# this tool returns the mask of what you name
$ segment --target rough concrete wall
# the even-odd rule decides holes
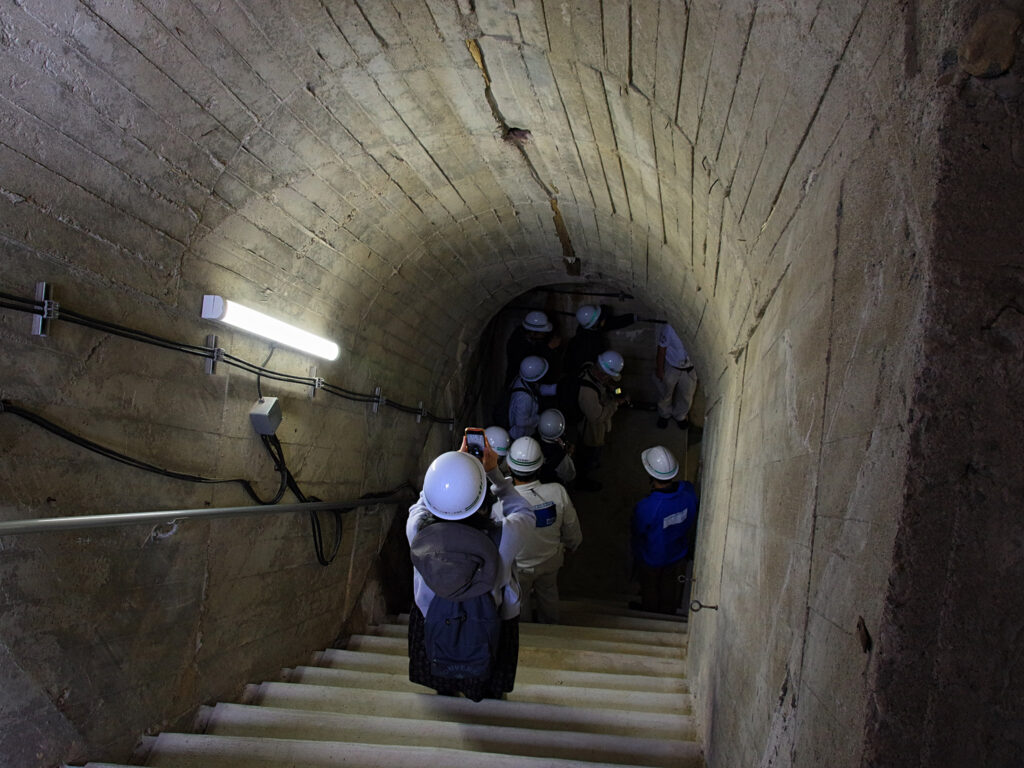
[[[225,7],[215,26],[209,4],[2,3],[0,125],[0,279],[6,292],[30,297],[35,280],[51,281],[64,307],[194,345],[214,331],[227,351],[257,364],[267,357],[268,345],[198,320],[200,294],[222,292],[339,339],[344,351],[337,364],[320,364],[319,376],[363,393],[379,385],[390,398],[451,414],[460,377],[449,370],[440,386],[432,373],[465,353],[439,340],[444,309],[359,334],[360,323],[379,290],[373,270],[391,271],[370,249],[393,252],[384,235],[398,230],[402,215],[383,202],[398,187],[371,188],[349,167],[331,167],[322,151],[337,134],[313,130],[296,116],[313,98],[299,72],[285,65],[239,6]],[[3,539],[0,562],[2,667],[0,749],[11,765],[52,765],[62,760],[126,756],[139,734],[182,718],[203,701],[225,697],[332,642],[350,614],[390,521],[390,510],[347,515],[341,552],[330,569],[315,564],[307,519],[301,516]],[[48,339],[30,338],[28,316],[5,311],[2,315],[3,396],[101,444],[179,472],[252,479],[264,498],[274,495],[278,475],[246,422],[256,391],[254,376],[224,366],[205,377],[199,360],[59,322]],[[263,379],[263,393],[282,396],[285,420],[279,433],[290,465],[306,494],[345,500],[417,477],[422,459],[448,445],[449,433],[388,409],[374,416],[367,407]],[[3,519],[249,504],[238,486],[198,486],[149,475],[89,454],[7,413],[4,417],[0,482]],[[309,359],[278,349],[269,367],[308,376]],[[314,195],[330,180],[358,202],[353,206]],[[377,181],[390,178],[364,152],[353,160]],[[281,98],[297,91],[292,113]],[[360,210],[351,232],[342,224]]]
[[[1024,539],[1020,512],[1024,483],[1019,456],[1024,349],[1024,286],[1021,279],[1024,262],[1024,141],[1024,50],[1019,33],[1024,17],[1024,3],[1001,6],[967,1],[954,10],[946,3],[923,3],[919,10],[923,42],[945,56],[921,60],[923,76],[936,82],[948,97],[934,117],[942,123],[943,146],[935,159],[940,171],[936,211],[935,263],[929,294],[929,330],[924,342],[927,364],[915,399],[905,514],[901,518],[879,645],[878,680],[870,703],[868,764],[961,765],[970,762],[1003,766],[1024,764],[1024,670],[1019,647],[1024,618],[1024,596],[1018,586],[1024,578]]]
[[[71,307],[198,344],[211,327],[195,318],[201,293],[219,292],[272,309],[341,340],[342,358],[317,370],[328,381],[450,413],[458,407],[485,321],[509,300],[536,286],[579,278],[621,285],[687,337],[708,392],[707,465],[697,596],[722,608],[695,617],[691,656],[710,765],[853,765],[858,763],[871,660],[856,640],[857,619],[876,634],[905,471],[907,414],[925,285],[916,260],[928,252],[934,124],[913,125],[914,105],[932,100],[932,83],[902,89],[914,24],[888,3],[609,0],[599,3],[477,0],[155,2],[143,4],[24,0],[0,4],[0,224],[3,284],[17,294],[48,278]],[[336,632],[386,526],[364,517],[365,534],[346,537],[346,561],[327,573],[313,568],[305,536],[284,522],[187,527],[162,540],[128,532],[100,535],[88,550],[72,537],[5,543],[5,640],[13,672],[35,681],[36,695],[16,712],[59,710],[90,745],[119,747],[138,729],[177,716],[218,687],[236,687]],[[244,421],[255,387],[248,375],[188,376],[180,359],[61,324],[50,340],[27,339],[24,316],[3,312],[4,395],[129,452],[189,470],[264,478],[272,473]],[[285,447],[305,488],[324,497],[378,490],[415,475],[450,436],[395,413],[372,418],[365,408],[281,388],[286,408]],[[186,488],[99,463],[18,424],[4,443],[4,516],[53,513],[241,501],[235,491]],[[259,363],[267,346],[222,332],[228,350]],[[307,360],[276,351],[273,364],[305,376]],[[313,598],[299,617],[291,610],[312,581]],[[69,584],[54,561],[87,575]],[[83,701],[97,694],[105,701],[94,717]]]
[[[746,32],[745,45],[714,46],[710,68],[729,100],[716,99],[710,127],[698,146],[696,167],[710,168],[709,223],[717,223],[719,290],[737,291],[743,280],[735,265],[746,264],[753,298],[733,317],[729,347],[706,378],[719,383],[708,414],[708,442],[695,596],[719,611],[702,611],[691,618],[691,656],[710,765],[858,765],[863,752],[864,706],[873,684],[873,657],[861,638],[878,634],[896,524],[903,503],[908,407],[920,355],[921,312],[927,276],[922,257],[929,245],[930,180],[918,161],[934,135],[927,124],[908,129],[905,106],[893,100],[905,76],[903,17],[887,4],[871,2],[795,9],[793,15],[764,5],[735,4],[717,18]],[[736,313],[737,306],[727,299],[717,309]],[[906,146],[916,131],[922,145]]]

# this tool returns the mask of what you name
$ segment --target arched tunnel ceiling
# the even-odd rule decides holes
[[[672,117],[646,93],[609,71],[603,60],[581,62],[549,55],[542,5],[519,13],[479,4],[473,21],[450,3],[348,6],[342,18],[328,5],[308,17],[269,18],[267,8],[251,8],[252,38],[265,33],[272,53],[259,74],[275,95],[227,164],[214,192],[216,211],[201,223],[210,230],[193,247],[203,261],[244,258],[272,262],[262,282],[276,287],[281,281],[275,271],[298,255],[292,278],[278,288],[347,329],[359,328],[370,345],[384,332],[392,358],[397,352],[403,366],[423,368],[423,361],[451,359],[450,340],[469,319],[488,315],[525,289],[565,278],[573,260],[582,262],[583,277],[612,278],[631,290],[646,291],[648,258],[678,260],[689,250],[690,229],[679,230],[680,190],[689,190],[692,146]],[[572,37],[572,19],[600,37],[603,21],[598,7],[577,11],[561,34]],[[670,7],[683,27],[669,24],[674,39],[686,25],[683,5]],[[221,187],[234,196],[235,213],[221,205]],[[233,44],[217,62],[245,55]],[[703,305],[695,294],[673,307]],[[700,313],[692,309],[686,318],[691,332]],[[239,77],[223,63],[220,78]],[[693,282],[680,279],[673,288],[680,293]],[[437,369],[422,374],[436,382]],[[661,129],[654,137],[655,113]]]
[[[218,291],[261,302],[325,332],[350,339],[419,389],[435,386],[456,352],[453,342],[469,319],[488,317],[515,295],[581,270],[580,279],[613,280],[674,321],[703,365],[741,347],[788,268],[789,222],[813,185],[839,131],[870,128],[870,74],[888,38],[873,32],[862,2],[820,12],[809,3],[776,8],[748,2],[699,8],[679,0],[589,3],[408,0],[388,2],[235,0],[221,3],[24,3],[3,20],[7,40],[18,41],[5,97],[20,106],[17,120],[6,114],[12,166],[72,181],[76,193],[44,204],[68,209],[68,225],[91,238],[97,272],[110,255],[130,262],[114,279],[158,297],[181,287],[180,306],[194,306],[200,293]],[[863,38],[859,57],[841,60],[853,38]]]

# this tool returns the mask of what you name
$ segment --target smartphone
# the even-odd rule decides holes
[[[482,460],[485,448],[485,439],[484,430],[477,428],[466,428],[465,433],[468,452],[473,455]]]

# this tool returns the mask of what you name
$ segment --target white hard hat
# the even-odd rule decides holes
[[[547,373],[549,366],[548,361],[539,356],[532,355],[524,358],[520,364],[519,372],[524,381],[531,382],[539,380]]]
[[[486,474],[482,463],[475,457],[466,452],[450,451],[439,456],[432,462],[425,475],[423,487],[423,499],[426,506],[435,516],[447,520],[459,520],[470,516],[482,505],[487,489]]]
[[[576,317],[580,326],[585,329],[591,329],[596,325],[600,317],[601,311],[600,307],[592,305],[582,305],[576,312]]]
[[[679,468],[678,463],[672,453],[665,446],[655,446],[645,450],[641,454],[641,458],[644,468],[651,477],[661,481],[667,481],[676,477]]]
[[[624,366],[624,361],[622,355],[613,350],[608,350],[598,355],[598,363],[601,369],[615,380],[619,379]]]
[[[508,431],[499,426],[492,426],[485,429],[485,435],[488,442],[498,456],[503,457],[507,454],[510,438]]]
[[[537,471],[543,463],[543,454],[539,444],[533,437],[525,436],[517,439],[509,447],[507,460],[509,468],[515,475],[527,475]]]
[[[535,310],[527,313],[522,322],[522,326],[526,331],[533,332],[546,333],[553,330],[553,326],[544,312],[539,310]]]
[[[552,408],[541,413],[538,429],[542,439],[546,441],[551,442],[562,436],[565,431],[565,419],[563,414],[560,410]]]

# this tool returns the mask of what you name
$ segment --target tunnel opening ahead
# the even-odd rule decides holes
[[[629,520],[634,504],[651,491],[649,481],[640,461],[640,451],[655,445],[666,445],[679,460],[680,477],[700,488],[705,398],[699,379],[685,429],[672,419],[658,421],[657,402],[662,392],[655,374],[659,327],[666,319],[648,305],[611,283],[551,284],[523,293],[496,313],[480,337],[479,347],[471,356],[471,373],[467,378],[464,420],[468,424],[492,425],[507,405],[506,393],[515,375],[518,365],[509,362],[508,342],[530,312],[543,311],[552,323],[550,369],[542,381],[563,385],[572,378],[572,353],[566,353],[579,327],[577,311],[586,306],[600,307],[606,318],[615,318],[621,326],[606,333],[607,347],[623,355],[624,365],[619,386],[630,399],[630,406],[619,409],[591,477],[602,484],[598,491],[579,483],[567,484],[584,532],[584,545],[567,560],[560,573],[560,591],[564,598],[622,599],[624,606],[635,592],[629,545]],[[560,406],[557,395],[542,399],[541,409]],[[578,433],[571,437],[578,447]]]

